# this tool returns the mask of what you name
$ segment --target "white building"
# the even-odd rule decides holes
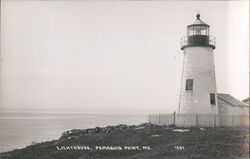
[[[217,93],[218,98],[219,114],[220,117],[219,122],[220,125],[225,126],[236,126],[249,125],[249,106],[245,103],[244,103],[232,96],[228,94]]]
[[[243,102],[228,94],[217,93],[218,98],[219,114],[219,115],[223,116],[228,115],[234,116],[245,115],[250,115],[248,114],[249,106],[245,103],[243,103]]]
[[[209,25],[203,22],[200,18],[200,14],[197,14],[196,17],[197,18],[193,24],[187,26],[187,36],[181,39],[181,48],[183,51],[184,56],[183,65],[182,78],[179,108],[177,113],[187,113],[212,114],[218,114],[218,104],[217,99],[216,80],[215,75],[214,56],[215,42],[215,38],[209,35]]]

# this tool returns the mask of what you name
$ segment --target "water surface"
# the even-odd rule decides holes
[[[58,139],[64,131],[74,129],[81,129],[90,128],[98,126],[102,127],[110,125],[126,124],[130,125],[143,123],[146,122],[146,113],[139,112],[133,111],[134,112],[126,111],[79,111],[75,112],[69,111],[5,111],[0,111],[0,151],[3,152],[11,150],[18,148],[22,148],[33,143],[51,140]]]

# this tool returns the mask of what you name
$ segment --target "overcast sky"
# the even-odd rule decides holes
[[[195,14],[199,11],[201,15],[201,19],[210,25],[210,33],[216,37],[215,61],[217,88],[218,92],[231,94],[241,100],[249,96],[249,38],[249,16],[248,1],[190,1],[186,2],[182,1],[91,1],[2,1],[1,16],[1,54],[2,58],[1,67],[1,108],[8,109],[75,109],[125,109],[164,110],[171,112],[177,109],[180,87],[183,54],[180,48],[180,38],[186,34],[186,26],[192,23],[195,19]]]

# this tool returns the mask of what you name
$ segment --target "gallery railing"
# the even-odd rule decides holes
[[[210,46],[214,48],[215,48],[216,42],[216,38],[214,36],[200,35],[195,35],[191,36],[186,36],[181,38],[181,49],[184,49],[185,47],[192,46]]]

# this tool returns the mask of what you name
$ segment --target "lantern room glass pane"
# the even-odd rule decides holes
[[[209,28],[205,26],[191,26],[193,27],[189,27],[188,30],[188,36],[197,35],[209,35]]]

